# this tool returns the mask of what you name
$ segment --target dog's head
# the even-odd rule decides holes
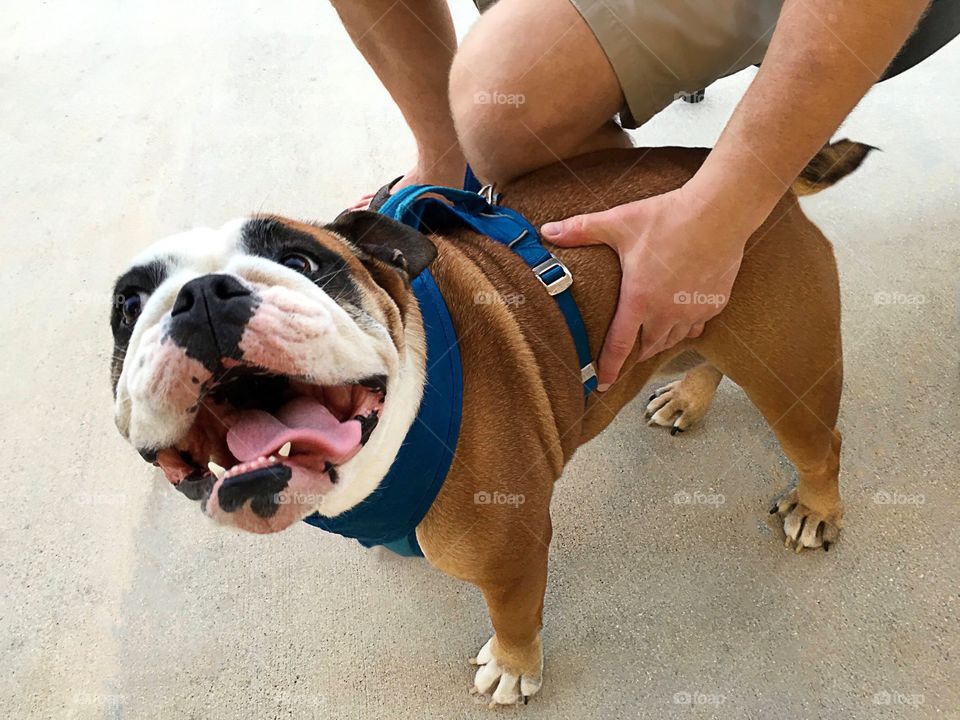
[[[219,522],[261,533],[281,530],[315,511],[332,517],[354,506],[372,492],[386,473],[416,413],[422,395],[424,358],[422,328],[409,282],[434,259],[437,250],[427,237],[373,212],[346,213],[327,226],[303,224],[276,217],[257,217],[230,222],[218,230],[197,229],[172,236],[151,245],[116,282],[111,322],[115,345],[112,364],[116,425],[145,459],[160,466],[169,481]]]

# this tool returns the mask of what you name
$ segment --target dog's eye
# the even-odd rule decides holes
[[[307,255],[302,253],[291,253],[284,256],[281,260],[281,264],[297,272],[304,274],[315,272],[318,268],[317,262]]]
[[[117,299],[117,303],[121,310],[123,323],[127,327],[132,327],[141,313],[143,305],[146,299],[146,292],[132,290],[119,295]]]

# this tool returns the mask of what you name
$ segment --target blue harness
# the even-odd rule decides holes
[[[368,548],[380,544],[403,556],[424,556],[416,537],[416,527],[424,518],[440,490],[450,468],[458,440],[462,410],[463,383],[461,361],[455,328],[433,275],[427,267],[410,282],[422,314],[426,338],[426,382],[420,408],[389,471],[373,493],[354,508],[332,518],[314,514],[304,519],[310,525],[355,539]],[[512,209],[493,205],[492,190],[485,198],[478,183],[468,169],[464,190],[435,186],[409,186],[394,193],[378,212],[419,230],[456,222],[509,247],[529,266],[560,308],[576,346],[585,396],[596,389],[597,381],[586,331],[570,289],[574,278],[565,265],[541,244],[538,232],[524,217]]]

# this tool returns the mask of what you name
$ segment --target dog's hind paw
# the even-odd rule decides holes
[[[704,417],[710,405],[713,395],[712,391],[705,396],[696,389],[684,385],[684,380],[678,380],[658,389],[649,399],[645,414],[649,426],[657,425],[670,428],[673,435],[687,430]]]
[[[522,701],[525,705],[529,698],[540,690],[542,683],[542,656],[540,657],[538,665],[534,671],[515,673],[502,666],[494,654],[494,636],[483,646],[476,657],[470,660],[471,664],[480,665],[476,673],[470,693],[489,700],[489,708],[505,705],[514,705]]]
[[[822,547],[826,552],[839,536],[841,525],[841,515],[838,509],[828,517],[814,511],[799,501],[797,489],[788,490],[775,502],[769,513],[777,514],[783,518],[783,527],[785,535],[785,546],[799,553],[805,548],[815,548]]]

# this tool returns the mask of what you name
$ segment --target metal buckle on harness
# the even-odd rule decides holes
[[[484,198],[488,204],[493,205],[499,204],[500,194],[495,192],[495,185],[491,183],[480,188],[477,194]]]
[[[581,370],[581,382],[585,384],[592,379],[597,377],[595,363],[591,362],[585,366]]]
[[[551,255],[550,259],[544,261],[533,268],[533,272],[543,285],[552,297],[568,289],[573,284],[573,276],[569,269],[555,256]]]

